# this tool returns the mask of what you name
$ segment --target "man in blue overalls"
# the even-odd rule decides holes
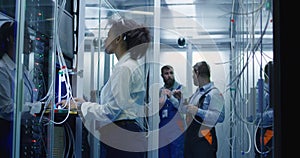
[[[181,115],[178,111],[178,108],[180,104],[182,85],[175,81],[174,75],[174,71],[173,67],[169,65],[166,65],[161,68],[161,75],[164,82],[164,86],[160,88],[159,95],[159,108],[160,106],[159,114],[160,118],[159,129],[159,158],[183,158],[183,142],[184,138],[183,134],[185,126],[183,119]]]

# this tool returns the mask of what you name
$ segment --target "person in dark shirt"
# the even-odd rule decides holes
[[[270,81],[272,74],[273,66],[273,62],[271,61],[265,65],[264,70],[264,81],[263,79],[259,79],[257,83],[256,107],[256,115],[255,124],[257,125],[257,129],[255,135],[255,158],[262,158],[260,157],[268,158],[272,158],[273,156],[272,152],[273,146],[273,116],[274,118],[273,112],[273,108],[270,102]]]
[[[187,130],[185,131],[184,150],[184,157],[187,158],[217,158],[218,142],[215,126],[219,123],[224,122],[225,116],[225,101],[223,95],[210,79],[210,68],[207,62],[202,61],[196,63],[193,67],[193,79],[194,85],[198,87],[197,89],[189,99],[183,108],[186,113],[187,125]]]

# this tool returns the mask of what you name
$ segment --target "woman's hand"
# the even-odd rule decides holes
[[[57,103],[56,102],[56,106],[61,105],[61,107],[68,108],[70,107],[71,110],[75,110],[74,109],[78,110],[80,108],[78,107],[82,105],[81,104],[85,102],[85,100],[81,98],[72,98],[74,99],[67,100],[63,100]]]

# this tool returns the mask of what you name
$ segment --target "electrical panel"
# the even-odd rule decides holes
[[[28,114],[24,114],[24,115],[21,122],[21,135],[20,152],[20,156],[23,158],[38,158],[45,157],[47,149],[46,150],[47,143],[46,145],[47,139],[47,129],[45,125],[44,127],[44,123],[47,122],[46,118],[37,117],[30,115],[32,114],[26,113]]]

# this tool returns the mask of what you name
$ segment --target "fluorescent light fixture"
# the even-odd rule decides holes
[[[184,4],[189,3],[194,3],[194,0],[165,0],[166,4],[179,4],[186,3]]]
[[[105,9],[107,10],[115,12],[125,12],[135,14],[150,15],[154,15],[154,13],[152,12],[141,11],[135,10],[128,10],[114,9]]]

